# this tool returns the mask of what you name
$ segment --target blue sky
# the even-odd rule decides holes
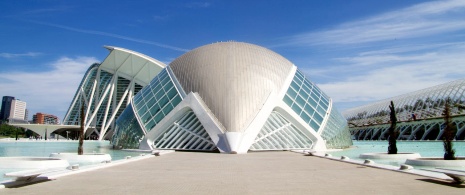
[[[35,112],[43,112],[63,117],[86,69],[94,62],[102,62],[109,52],[101,46],[108,45],[122,47],[142,53],[167,63],[191,49],[214,42],[231,40],[256,44],[270,49],[280,54],[298,66],[315,83],[332,98],[337,108],[342,110],[465,77],[465,1],[426,1],[404,0],[381,1],[363,0],[352,1],[342,0],[316,1],[299,0],[291,1],[260,0],[252,1],[71,1],[47,0],[41,1],[25,0],[20,1],[0,1],[0,96],[10,95],[27,102],[31,117]]]

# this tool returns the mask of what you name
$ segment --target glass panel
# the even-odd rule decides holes
[[[150,113],[146,113],[140,118],[142,118],[142,122],[145,123],[147,123],[149,118],[151,117]]]
[[[173,106],[171,104],[167,104],[163,109],[163,112],[166,116],[173,108]]]
[[[122,113],[116,122],[116,126],[115,131],[112,138],[112,144],[115,146],[134,149],[139,147],[139,142],[145,134],[142,129],[139,125],[130,105],[122,112]]]
[[[159,100],[164,96],[164,91],[162,90],[160,90],[155,96],[156,99]]]
[[[297,92],[300,88],[300,86],[294,81],[293,80],[291,84],[292,88],[294,88]]]
[[[164,87],[163,87],[166,92],[170,90],[171,87],[172,89],[173,85],[170,81],[169,83],[165,84]]]
[[[326,113],[326,111],[320,106],[318,106],[317,109],[318,113],[320,113],[323,117]]]
[[[150,112],[152,115],[153,116],[157,114],[160,110],[160,106],[157,104],[155,104],[151,109],[150,107]]]
[[[176,89],[173,87],[167,92],[167,94],[170,100],[171,99],[177,94],[177,93]]]
[[[319,95],[315,94],[316,93],[311,93],[311,97],[316,101],[319,101]],[[315,103],[315,105],[316,105],[316,104]]]
[[[303,106],[307,103],[306,102],[299,94],[296,98],[296,102],[302,107],[305,107]]]
[[[317,107],[317,105],[316,101],[311,98],[308,98],[308,102],[311,106],[316,107]]]
[[[310,125],[314,130],[318,132],[319,128],[319,125],[317,124],[312,120],[310,123]]]
[[[147,110],[147,107],[144,105],[142,105],[140,109],[137,110],[138,114],[140,115],[144,114]]]
[[[160,102],[158,102],[161,107],[165,107],[163,106],[166,105],[169,101],[169,100],[167,96],[163,96],[159,101]]]
[[[311,93],[311,89],[310,88],[308,85],[304,84],[303,86],[302,84],[302,90],[306,91],[305,92],[305,93],[310,94]]]
[[[296,92],[291,88],[290,87],[287,93],[293,100],[296,96],[297,94],[297,92]]]
[[[307,124],[310,120],[311,119],[310,116],[309,116],[304,112],[302,112],[301,117]]]
[[[294,104],[291,108],[299,115],[301,111],[301,108],[296,104]]]
[[[145,104],[149,107],[150,107],[156,103],[156,102],[155,98],[151,97],[153,98],[150,98],[150,100],[147,100],[149,101]]]
[[[321,124],[323,120],[323,117],[316,113],[313,115],[314,120],[319,124]]]
[[[283,100],[284,100],[285,103],[289,106],[291,106],[293,102],[289,97],[288,95],[285,95]]]
[[[179,104],[182,100],[180,96],[178,95],[177,94],[173,100],[172,99],[172,104],[175,106]]]
[[[159,112],[154,118],[154,120],[157,124],[158,123],[163,119],[165,115],[164,116],[163,112]]]
[[[154,120],[150,120],[150,122],[145,125],[145,126],[148,132],[149,131],[156,125],[156,124]]]

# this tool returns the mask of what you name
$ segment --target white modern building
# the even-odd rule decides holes
[[[390,108],[389,110],[390,100],[394,103],[398,120],[397,126],[399,133],[398,140],[441,140],[443,135],[444,125],[443,113],[445,106],[446,100],[449,99],[451,108],[452,123],[454,124],[455,140],[465,140],[465,79],[458,80],[420,90],[365,105],[347,110],[343,113],[348,122],[353,139],[360,140],[387,140],[390,123],[389,119]]]
[[[112,139],[112,144],[119,148],[162,149],[205,151],[219,151],[225,153],[245,153],[249,151],[302,149],[323,150],[330,148],[344,148],[352,144],[346,121],[333,105],[332,100],[313,83],[292,63],[280,55],[268,49],[252,44],[236,42],[221,42],[200,47],[184,54],[176,59],[167,66],[147,60],[157,71],[145,77],[144,83],[139,83],[134,78],[138,76],[139,69],[133,71],[133,78],[125,77],[127,82],[138,83],[139,88],[132,85],[123,85],[124,95],[116,95],[116,102],[124,106],[113,107],[111,117],[106,120],[98,118],[99,114],[106,116],[109,111],[104,112],[100,105],[113,105],[99,97],[106,97],[106,88],[111,88],[111,84],[97,88],[100,80],[98,77],[82,83],[76,97],[85,99],[86,105],[96,105],[87,109],[86,115],[91,117],[86,121],[87,126],[94,124],[100,127],[99,133],[101,137],[108,131],[112,121],[117,117],[115,129]],[[102,68],[111,63],[104,63],[94,68],[102,74],[102,70],[112,78],[121,75],[122,70],[115,64],[110,70]],[[75,98],[65,121],[76,123],[77,119],[75,108],[80,100]],[[111,61],[116,64],[124,64],[127,59],[120,57],[118,62]],[[91,87],[85,83],[90,83],[95,86]],[[125,95],[127,90],[131,96]],[[125,107],[121,114],[115,110],[121,111]]]
[[[85,126],[86,136],[98,137],[101,140],[110,138],[113,133],[115,122],[121,113],[131,101],[134,95],[138,93],[142,88],[149,84],[152,79],[167,65],[152,58],[136,52],[121,48],[106,46],[110,53],[102,63],[98,64],[93,64],[86,72],[66,114],[63,120],[63,125],[79,125],[80,119],[80,112],[81,106],[84,106],[85,112]]]
[[[11,101],[11,105],[10,114],[9,116],[10,120],[13,119],[25,120],[27,119],[26,112],[26,102],[16,99],[15,99]]]

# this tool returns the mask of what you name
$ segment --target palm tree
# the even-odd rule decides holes
[[[445,107],[443,112],[444,120],[444,134],[443,138],[444,152],[445,152],[444,156],[444,160],[454,160],[456,159],[455,154],[455,150],[453,149],[453,145],[452,141],[454,138],[454,134],[453,126],[451,121],[450,104],[450,99],[448,98],[445,103]]]
[[[389,141],[388,154],[397,154],[396,140],[397,138],[396,126],[397,120],[395,109],[393,101],[391,101],[390,104],[389,109],[390,107],[390,118],[391,124],[389,130]]]

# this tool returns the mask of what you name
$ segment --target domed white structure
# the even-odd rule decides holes
[[[330,98],[311,82],[289,61],[275,52],[253,44],[234,42],[221,42],[200,47],[182,55],[165,68],[146,86],[136,95],[117,120],[113,143],[117,147],[128,148],[193,150],[210,151],[216,150],[227,153],[245,153],[250,150],[276,150],[305,149],[324,150],[328,148],[337,148],[346,147],[352,144],[345,119],[335,109]]]

